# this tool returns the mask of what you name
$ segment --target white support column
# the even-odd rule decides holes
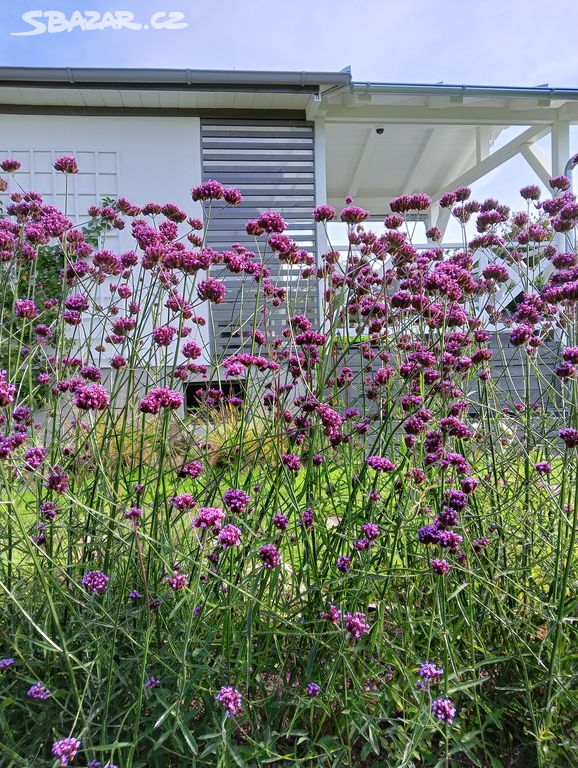
[[[479,163],[486,159],[490,152],[490,138],[491,126],[485,125],[476,126],[476,162]]]
[[[442,235],[442,241],[444,240],[445,234],[450,218],[451,212],[450,208],[440,208],[438,207],[439,211],[436,222],[436,226],[440,231]]]
[[[326,149],[325,120],[322,118],[314,120],[314,172],[315,202],[316,206],[327,202],[327,164]],[[315,225],[316,237],[316,265],[320,268],[323,264],[321,257],[329,248],[329,244],[323,224],[320,223]],[[321,314],[321,309],[323,305],[323,281],[318,280],[318,310],[320,322],[322,321]]]
[[[570,121],[558,121],[552,125],[551,138],[552,136],[552,176],[562,175],[567,161],[570,155]]]
[[[565,167],[570,155],[570,125],[569,121],[557,121],[552,125],[551,138],[552,166],[552,177],[563,175]],[[554,244],[559,251],[564,251],[566,248],[566,236],[559,232],[554,238]],[[542,267],[541,274],[549,262],[539,265]]]

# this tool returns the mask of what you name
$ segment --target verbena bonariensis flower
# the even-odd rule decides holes
[[[118,766],[108,762],[103,766],[101,762],[100,761],[95,759],[96,760],[92,760],[88,763],[86,768],[118,768]]]
[[[9,657],[5,657],[5,658],[0,659],[0,671],[2,671],[6,670],[10,668],[14,665],[15,661],[13,658]]]
[[[57,513],[57,506],[55,502],[47,501],[41,503],[39,507],[40,512],[45,519],[51,521],[54,519]]]
[[[472,541],[472,548],[474,552],[479,553],[483,551],[488,547],[490,542],[487,537],[480,537]]]
[[[520,194],[524,199],[529,200],[538,201],[541,195],[541,189],[536,185],[528,185],[520,188]]]
[[[67,174],[74,174],[78,173],[78,167],[77,162],[75,158],[70,156],[61,156],[57,158],[54,164],[54,169],[59,172]]]
[[[215,180],[210,179],[197,186],[193,187],[191,191],[192,200],[197,201],[218,200],[223,197],[225,189],[221,183]]]
[[[198,510],[198,516],[193,518],[193,526],[199,528],[211,528],[219,524],[226,516],[221,508],[203,507]]]
[[[312,682],[307,685],[306,691],[309,697],[316,697],[320,695],[321,689],[319,685],[315,683]]]
[[[204,301],[206,300],[216,304],[220,304],[224,301],[226,293],[225,283],[214,278],[209,278],[200,282],[197,287],[197,294],[200,300]]]
[[[26,693],[27,696],[32,699],[45,700],[50,697],[50,692],[41,682],[37,682],[37,683],[31,686]]]
[[[168,347],[173,341],[177,333],[177,329],[171,326],[162,326],[153,329],[152,334],[153,341],[159,346],[163,346]]]
[[[62,767],[65,768],[74,760],[81,745],[81,741],[73,737],[69,737],[53,742],[52,753],[55,759],[59,760]]]
[[[36,470],[40,467],[47,454],[47,449],[43,446],[35,446],[26,450],[24,457],[25,461],[24,468],[30,471]]]
[[[370,629],[369,625],[366,621],[366,616],[361,612],[356,612],[352,614],[345,614],[344,617],[345,628],[349,634],[351,642],[355,642],[360,639],[363,635],[368,634]]]
[[[67,474],[65,472],[61,471],[59,466],[55,465],[53,469],[49,474],[47,478],[46,485],[47,489],[52,490],[56,493],[63,494],[68,490],[69,482]]]
[[[370,213],[361,207],[349,204],[343,208],[340,215],[341,221],[345,222],[351,225],[360,223],[366,220]]]
[[[229,489],[224,493],[223,498],[224,503],[233,513],[243,513],[251,501],[250,495],[241,489]]]
[[[378,538],[380,534],[380,530],[378,525],[370,522],[363,524],[362,529],[364,533],[368,540],[372,541]]]
[[[19,170],[21,166],[20,162],[14,159],[6,159],[0,163],[0,169],[7,173],[14,173]]]
[[[570,189],[571,184],[569,179],[565,175],[560,175],[549,179],[549,184],[552,189],[563,191]]]
[[[451,725],[455,719],[456,711],[452,701],[447,698],[438,698],[432,702],[432,711],[436,718]]]
[[[0,373],[0,407],[5,407],[9,405],[13,402],[16,391],[16,387],[12,384],[11,384],[6,380],[7,372],[3,369]]]
[[[351,564],[351,558],[346,555],[340,555],[337,559],[336,565],[338,571],[342,571],[344,573],[349,573],[349,568]]]
[[[80,387],[76,390],[73,396],[73,402],[76,407],[82,410],[105,410],[108,406],[110,402],[110,397],[108,392],[102,385],[96,384],[89,384]]]
[[[272,544],[266,544],[259,548],[258,555],[262,562],[265,568],[270,569],[277,568],[280,564],[280,558],[278,550],[276,546]]]
[[[192,461],[187,463],[177,471],[177,476],[181,478],[189,477],[193,479],[199,477],[203,472],[203,464],[199,461]]]
[[[138,507],[131,507],[129,510],[125,511],[125,518],[132,521],[137,526],[144,514],[142,509]]]
[[[314,511],[312,508],[308,508],[303,512],[299,521],[299,525],[305,530],[309,530],[312,526],[314,521]]]
[[[239,528],[231,524],[226,524],[221,530],[219,534],[219,542],[223,548],[226,548],[238,546],[240,543],[241,532]]]
[[[200,346],[195,341],[191,340],[184,344],[181,351],[182,351],[183,356],[191,360],[199,358],[202,354],[202,350]]]
[[[367,465],[376,471],[385,472],[390,472],[396,470],[396,465],[388,459],[377,455],[373,455],[368,457],[366,461]]]
[[[287,469],[297,473],[299,472],[301,466],[301,462],[300,457],[294,454],[289,453],[287,454],[282,454],[281,459],[282,463]]]
[[[16,317],[33,320],[39,315],[39,311],[34,301],[27,299],[17,299],[14,305],[14,313]]]
[[[175,569],[171,575],[165,577],[165,580],[174,591],[180,591],[187,586],[188,582],[187,576],[179,571],[180,570]]]
[[[154,414],[158,414],[162,408],[175,410],[182,406],[184,402],[183,395],[175,391],[165,387],[156,387],[151,389],[147,395],[139,402],[139,410],[144,413]]]
[[[222,686],[216,697],[216,701],[222,705],[226,711],[227,717],[236,716],[242,709],[242,694],[232,686]]]
[[[342,611],[336,608],[335,604],[330,604],[327,612],[323,612],[321,615],[328,623],[338,624],[340,620],[342,615]]]
[[[443,668],[437,667],[434,663],[426,662],[419,667],[418,673],[421,679],[418,683],[418,687],[422,687],[432,682],[438,682],[442,677],[444,673]]]
[[[550,474],[553,470],[552,465],[547,461],[542,461],[534,464],[535,470],[540,474]]]
[[[574,428],[564,428],[560,429],[558,433],[560,437],[564,442],[568,448],[574,448],[578,447],[578,430]]]
[[[313,214],[314,221],[319,222],[332,221],[335,217],[336,211],[331,205],[323,204],[318,206],[314,209]]]
[[[154,676],[151,676],[145,681],[144,686],[147,689],[155,689],[160,687],[160,679]]]
[[[450,568],[450,564],[446,560],[435,558],[430,561],[431,566],[434,573],[438,575],[446,575]]]
[[[81,582],[86,588],[94,593],[103,594],[107,589],[110,578],[101,571],[87,571],[82,578]]]
[[[101,381],[102,377],[102,373],[100,369],[96,366],[92,365],[87,365],[82,367],[80,371],[80,375],[85,379],[93,382],[97,382]]]
[[[241,193],[239,189],[233,188],[225,188],[223,195],[223,199],[230,205],[236,207],[242,202],[243,198]]]
[[[279,512],[274,515],[272,519],[273,525],[277,528],[282,531],[286,530],[288,526],[288,515]]]
[[[196,506],[196,503],[191,495],[187,493],[183,493],[175,496],[170,499],[170,502],[173,506],[182,511]]]

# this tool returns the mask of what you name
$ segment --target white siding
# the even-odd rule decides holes
[[[148,202],[173,202],[192,215],[202,216],[201,207],[190,199],[190,189],[201,182],[200,119],[195,117],[81,116],[1,115],[0,120],[0,158],[13,157],[23,164],[16,178],[26,190],[33,189],[43,194],[45,201],[63,207],[64,175],[55,172],[51,166],[58,155],[69,154],[77,158],[80,174],[69,178],[68,214],[79,222],[89,205],[100,202],[103,196],[122,196],[141,206]],[[122,252],[134,247],[129,224],[123,232],[111,239],[109,246]]]

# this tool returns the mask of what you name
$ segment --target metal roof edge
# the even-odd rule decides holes
[[[0,67],[0,83],[4,86],[24,87],[95,88],[133,89],[138,88],[174,89],[193,90],[197,88],[218,90],[222,89],[231,90],[252,87],[262,90],[290,89],[305,90],[312,87],[343,85],[350,86],[352,74],[345,72],[321,72],[226,70],[98,68]]]
[[[351,90],[355,93],[379,93],[395,95],[439,95],[468,97],[511,98],[569,99],[578,99],[578,88],[553,88],[546,86],[527,87],[443,84],[395,83],[365,82],[351,81]]]

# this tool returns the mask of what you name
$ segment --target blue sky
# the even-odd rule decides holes
[[[558,0],[553,6],[537,0],[361,0],[227,0],[202,3],[196,0],[93,0],[85,5],[77,0],[3,0],[0,9],[0,66],[111,66],[294,70],[339,70],[350,64],[354,79],[396,82],[434,82],[507,85],[535,85],[545,83],[555,86],[578,86],[578,58],[575,54],[578,23],[578,4],[573,0]],[[135,13],[135,22],[150,25],[148,30],[67,31],[15,37],[12,33],[32,30],[22,19],[23,12],[57,10],[69,21],[75,9],[83,12],[86,7],[100,13],[120,10]],[[178,30],[153,30],[149,22],[154,12],[181,12],[188,27]]]
[[[202,3],[197,0],[95,0],[85,5],[78,0],[0,0],[0,66],[109,67],[165,67],[170,68],[338,71],[349,65],[356,81],[406,82],[535,86],[546,83],[553,87],[578,87],[578,56],[576,52],[578,21],[578,0],[559,0],[550,6],[541,0],[329,0],[219,0]],[[517,158],[473,186],[478,196],[498,195],[514,206],[520,204],[517,191],[522,184],[537,181],[524,160]],[[122,13],[135,15],[131,23],[141,29],[111,29],[109,24]],[[154,29],[167,21],[172,11],[180,29]],[[109,27],[103,30],[83,30],[79,27],[87,21]],[[572,128],[572,152],[578,151],[578,128]],[[549,154],[548,140],[542,142],[543,149]],[[12,34],[41,30],[41,34]],[[72,21],[77,26],[71,31],[65,31]]]

